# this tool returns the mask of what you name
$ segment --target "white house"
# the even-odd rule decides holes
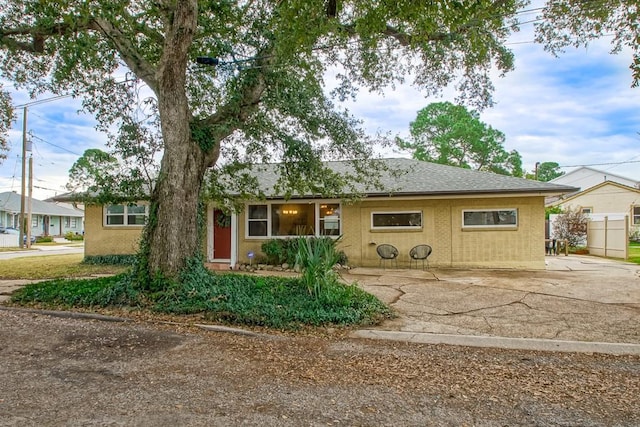
[[[84,213],[82,210],[66,208],[55,204],[32,198],[31,203],[32,220],[31,225],[31,236],[62,236],[68,232],[81,234],[84,229]],[[14,192],[4,192],[0,194],[0,227],[15,228],[19,228],[19,217],[21,209],[21,196]]]
[[[566,185],[580,188],[581,192],[602,183],[609,181],[624,185],[628,187],[640,188],[640,181],[636,181],[632,179],[618,175],[605,171],[598,170],[590,167],[583,166],[554,179],[548,182],[561,185]]]
[[[640,190],[636,187],[627,186],[614,181],[605,181],[596,185],[558,200],[547,206],[559,206],[563,209],[571,208],[576,209],[580,209],[583,213],[588,214],[591,219],[598,220],[606,217],[610,220],[628,218],[629,231],[630,237],[635,237],[640,236]]]

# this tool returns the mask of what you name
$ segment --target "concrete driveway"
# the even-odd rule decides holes
[[[415,333],[447,334],[473,336],[502,337],[613,343],[640,344],[640,266],[596,257],[572,255],[547,257],[547,271],[432,269],[428,271],[354,268],[344,277],[348,282],[356,281],[368,291],[392,306],[400,316],[387,322],[375,330]]]

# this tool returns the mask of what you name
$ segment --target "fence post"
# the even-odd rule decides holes
[[[604,219],[604,257],[607,257],[608,255],[607,251],[608,249],[608,216],[605,216]]]
[[[625,215],[624,221],[625,235],[627,239],[626,243],[624,246],[624,259],[628,261],[629,253],[629,229],[630,225],[629,216]]]

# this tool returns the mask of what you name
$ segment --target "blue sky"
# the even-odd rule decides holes
[[[564,166],[584,165],[640,180],[640,88],[631,89],[630,53],[609,55],[609,40],[603,39],[586,48],[570,49],[558,59],[544,51],[541,46],[530,42],[533,38],[528,28],[513,35],[510,42],[516,58],[516,69],[500,79],[496,73],[494,98],[495,106],[482,112],[480,119],[506,134],[505,149],[520,151],[526,171],[532,171],[536,162],[555,161]],[[103,148],[107,137],[94,129],[95,122],[91,116],[77,114],[78,103],[68,98],[29,107],[27,128],[32,134],[34,166],[34,198],[43,199],[64,191],[69,169],[77,158],[88,148]],[[432,102],[453,101],[455,92],[446,90],[441,98],[427,98],[411,86],[400,86],[381,95],[361,92],[356,101],[342,104],[363,121],[366,129],[372,134],[380,131],[402,136],[408,133],[409,123],[415,119],[417,111]],[[10,133],[11,150],[0,166],[0,191],[20,191],[21,179],[22,109],[17,109],[17,119]],[[25,93],[14,92],[14,106],[30,101]],[[408,155],[386,149],[383,155],[396,157]],[[567,172],[574,168],[562,168]]]

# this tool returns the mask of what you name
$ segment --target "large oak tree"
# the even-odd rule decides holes
[[[427,93],[434,93],[447,84],[457,86],[462,99],[481,106],[489,103],[491,87],[489,73],[493,66],[507,72],[512,66],[512,56],[504,44],[519,9],[527,2],[516,0],[441,1],[253,0],[155,0],[119,1],[95,0],[0,0],[0,64],[2,76],[36,95],[43,92],[72,93],[83,99],[85,109],[95,114],[103,130],[120,127],[114,143],[122,155],[131,154],[121,141],[140,141],[140,135],[153,135],[153,125],[158,125],[163,146],[161,165],[151,196],[151,211],[142,249],[147,273],[176,277],[188,259],[200,253],[198,209],[207,171],[212,171],[214,188],[219,169],[237,170],[237,163],[282,160],[283,187],[292,191],[310,189],[319,193],[337,193],[339,184],[347,182],[323,170],[320,158],[367,158],[371,151],[356,121],[345,112],[337,110],[327,96],[323,79],[330,68],[337,74],[336,97],[353,96],[359,87],[380,91],[410,76]],[[209,66],[196,64],[198,55],[210,57]],[[354,171],[364,173],[367,166],[362,164]]]

